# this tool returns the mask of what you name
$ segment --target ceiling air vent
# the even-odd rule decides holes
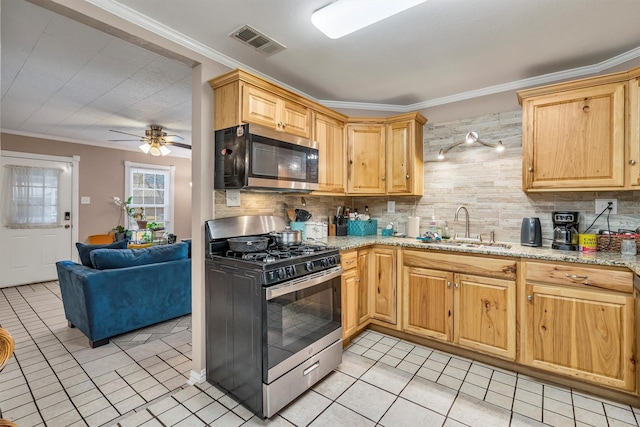
[[[247,25],[245,25],[230,34],[231,37],[252,48],[268,56],[272,55],[285,49],[285,47],[279,43]]]

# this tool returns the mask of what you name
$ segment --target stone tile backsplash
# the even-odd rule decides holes
[[[326,220],[328,215],[334,214],[337,206],[344,205],[362,212],[367,204],[373,218],[378,220],[378,227],[382,228],[391,221],[399,231],[406,231],[407,218],[414,212],[421,217],[421,232],[427,231],[433,213],[439,222],[447,221],[451,232],[464,233],[464,214],[457,223],[453,221],[456,208],[463,204],[469,211],[471,236],[481,234],[486,241],[493,230],[497,241],[518,242],[522,218],[532,216],[541,218],[544,245],[549,245],[552,237],[551,212],[555,210],[570,210],[580,212],[580,229],[581,233],[595,218],[595,198],[618,199],[618,214],[610,217],[610,226],[614,231],[619,228],[634,229],[640,226],[640,199],[638,192],[567,192],[527,194],[522,191],[522,125],[521,110],[435,124],[427,123],[424,129],[424,193],[422,197],[340,197],[304,196],[307,210],[313,214],[312,220]],[[215,217],[266,214],[286,216],[286,208],[303,208],[301,195],[291,195],[272,193],[241,193],[241,207],[226,207],[224,191],[215,191]],[[490,143],[502,141],[506,148],[501,154],[491,148],[482,146],[459,146],[448,152],[446,160],[438,161],[436,157],[439,150],[464,138],[468,131],[477,131],[480,139]],[[604,214],[591,229],[608,228]],[[395,213],[387,213],[387,201],[395,201]]]

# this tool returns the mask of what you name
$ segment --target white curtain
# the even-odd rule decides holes
[[[61,169],[12,165],[7,165],[4,172],[3,181],[2,213],[3,225],[12,228],[54,228],[62,226],[60,219],[61,215],[59,203],[59,185]]]

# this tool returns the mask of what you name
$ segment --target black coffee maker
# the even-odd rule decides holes
[[[553,237],[552,248],[554,249],[574,251],[578,250],[578,230],[579,224],[578,220],[579,212],[563,211],[554,211],[552,214],[552,219],[554,227],[553,232]]]

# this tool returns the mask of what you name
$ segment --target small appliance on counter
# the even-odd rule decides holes
[[[541,226],[540,219],[536,217],[526,217],[528,218],[523,218],[521,228],[521,245],[526,246],[538,247],[542,246],[541,230]]]
[[[579,237],[578,233],[579,221],[578,223],[579,212],[567,211],[555,211],[551,213],[554,227],[553,232],[553,237],[552,248],[562,250],[574,251],[578,250]]]

